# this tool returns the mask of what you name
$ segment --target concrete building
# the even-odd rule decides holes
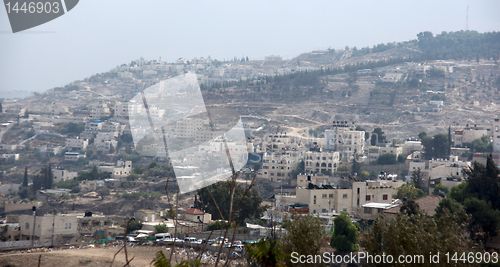
[[[386,146],[382,147],[378,146],[369,146],[368,149],[368,153],[367,158],[369,163],[376,162],[380,156],[386,154],[390,154],[395,155],[396,159],[401,155],[403,154],[403,147],[397,146]]]
[[[276,152],[264,153],[262,160],[262,168],[257,172],[257,177],[267,179],[273,182],[278,182],[289,179],[289,174],[294,170],[295,170],[301,158],[301,152],[294,150],[289,150],[280,153]]]
[[[70,215],[61,214],[55,215],[36,216],[36,220],[33,215],[19,215],[19,222],[21,238],[23,240],[30,240],[33,233],[33,227],[35,228],[33,238],[40,241],[50,241],[54,238],[54,244],[62,244],[69,243],[73,240],[79,237],[78,229],[77,216],[75,215]]]
[[[309,183],[316,184],[329,184],[331,181],[331,176],[327,175],[315,174],[300,174],[298,175],[297,176],[297,187],[301,187],[303,188],[307,187]]]
[[[96,150],[99,151],[106,153],[110,152],[110,150],[116,148],[118,141],[118,136],[119,136],[118,132],[98,132],[95,137],[93,145]]]
[[[393,203],[394,200],[393,197],[397,192],[398,188],[402,186],[405,183],[403,181],[381,180],[368,180],[370,181],[358,182],[354,182],[352,186],[352,206],[353,214],[359,216],[363,213],[363,205],[367,203],[373,202],[378,203]]]
[[[64,155],[64,160],[67,161],[77,161],[81,159],[85,158],[85,155],[77,152],[66,152]]]
[[[212,219],[211,213],[207,213],[199,209],[193,208],[189,208],[185,210],[184,216],[184,220],[197,223],[201,223],[206,224],[211,223]]]
[[[340,157],[341,161],[346,162],[350,162],[353,158],[357,158],[363,156],[365,147],[365,132],[363,131],[354,130],[352,125],[350,125],[346,122],[335,122],[333,128],[329,130],[325,130],[325,139],[326,149],[329,150],[337,151],[340,153]]]
[[[362,213],[363,205],[370,202],[385,203],[392,203],[393,197],[396,193],[398,188],[405,183],[401,181],[383,180],[372,180],[361,182],[353,182],[351,188],[338,188],[334,185],[325,183],[321,184],[308,183],[306,187],[302,176],[301,180],[297,181],[297,186],[295,199],[288,199],[287,202],[295,201],[297,203],[308,205],[310,214],[327,213],[336,213],[345,211],[354,216],[358,216]]]
[[[382,203],[370,202],[362,205],[362,212],[359,213],[359,217],[365,220],[375,220],[378,216],[382,215],[386,216],[399,209],[401,205],[401,201],[399,200],[395,200],[390,203]]]
[[[421,151],[423,148],[421,141],[413,140],[407,140],[401,145],[402,149],[402,153],[405,157],[406,156],[416,151]]]
[[[499,118],[495,118],[494,121],[492,128],[493,146],[493,152],[496,153],[500,153],[500,120]]]
[[[257,172],[257,177],[260,178],[268,179],[273,182],[280,182],[284,180],[289,180],[289,176],[290,172],[294,171],[301,160],[303,159],[304,147],[300,140],[290,136],[282,132],[280,133],[270,134],[262,141],[261,145],[256,147],[256,152],[263,152],[262,161],[262,168]]]
[[[215,137],[215,132],[210,129],[209,121],[202,119],[187,118],[189,119],[178,120],[175,125],[173,133],[174,133],[175,137],[180,138],[192,140],[196,142],[205,142],[210,140]]]
[[[105,187],[105,181],[101,180],[84,180],[79,182],[79,188],[82,193],[93,192],[97,190],[98,189]]]
[[[304,155],[305,171],[308,173],[315,173],[332,174],[336,173],[340,160],[340,155],[338,151],[324,151],[320,152],[312,151],[307,151]]]
[[[145,209],[141,209],[134,212],[134,217],[139,220],[143,222],[158,222],[163,221],[163,220],[162,216],[164,216],[164,212],[162,211],[158,212],[153,210]]]
[[[450,177],[463,179],[465,176],[463,169],[471,167],[471,162],[463,161],[459,160],[457,156],[450,156],[450,158],[445,160],[441,159],[428,160],[424,160],[416,158],[409,162],[409,174],[419,169],[424,177],[425,179],[429,179],[433,180],[439,178],[450,178]]]
[[[115,178],[121,178],[130,176],[132,172],[132,161],[118,161],[116,167],[113,168],[112,177]]]
[[[74,138],[67,138],[65,141],[65,143],[66,149],[70,149],[71,150],[75,149],[85,151],[87,148],[89,143],[88,139],[82,139],[78,137]]]
[[[121,118],[127,118],[128,116],[128,103],[124,102],[117,101],[115,104],[114,109],[114,117]]]
[[[345,211],[351,213],[352,211],[352,189],[339,189],[327,184],[319,185],[310,184],[306,187],[297,187],[296,192],[296,203],[307,204],[309,209],[309,214],[330,213]]]
[[[488,136],[488,130],[484,128],[475,126],[471,127],[467,127],[460,129],[456,129],[452,131],[452,138],[454,145],[459,146],[463,146],[464,144],[473,142],[473,141],[481,138],[484,136]]]
[[[78,175],[78,173],[62,169],[52,169],[53,180],[55,184],[56,183],[63,181],[70,180],[76,178]]]

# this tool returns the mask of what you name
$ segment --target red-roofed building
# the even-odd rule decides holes
[[[212,221],[211,216],[212,218],[211,214],[205,212],[199,209],[195,208],[189,208],[185,210],[184,216],[184,220],[194,222],[207,224],[211,222]]]

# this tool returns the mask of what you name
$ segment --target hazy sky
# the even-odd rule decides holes
[[[330,48],[342,48],[347,45],[360,47],[385,42],[413,39],[418,32],[429,30],[435,33],[465,29],[466,6],[469,5],[469,29],[483,31],[500,31],[500,0],[417,0],[413,1],[389,0],[338,1],[326,0],[258,0],[246,1],[224,0],[181,0],[177,1],[151,0],[81,0],[77,6],[62,17],[27,31],[12,34],[4,8],[0,11],[0,97],[6,97],[7,91],[41,91],[111,69],[115,66],[138,58],[155,59],[159,57],[170,62],[180,57],[187,58],[209,56],[220,59],[245,56],[252,58],[262,58],[267,55],[276,54],[289,58],[310,50]]]

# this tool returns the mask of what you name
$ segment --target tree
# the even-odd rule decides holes
[[[319,253],[321,245],[321,241],[324,235],[323,227],[319,218],[308,215],[309,216],[302,216],[294,218],[295,219],[286,226],[287,233],[284,239],[284,244],[285,250],[289,256],[291,252],[296,252],[302,255],[315,255]]]
[[[484,136],[480,138],[472,141],[471,143],[467,143],[464,145],[470,148],[472,153],[479,152],[491,152],[492,150],[492,143],[489,137],[488,136]]]
[[[53,184],[53,177],[52,168],[50,164],[49,164],[45,178],[45,185],[48,189],[52,188]]]
[[[85,128],[85,124],[81,123],[70,122],[59,126],[58,131],[59,133],[71,136],[77,136],[81,134]]]
[[[417,169],[411,173],[411,178],[413,186],[425,192],[426,191],[428,191],[428,187],[424,181],[423,175],[419,167],[418,169]]]
[[[28,167],[25,167],[23,180],[22,185],[22,187],[28,187]]]
[[[356,226],[345,212],[343,212],[334,219],[334,228],[330,244],[337,251],[344,254],[357,251],[359,248],[358,244],[359,240],[359,231],[357,226]]]
[[[500,210],[500,178],[498,177],[499,171],[496,167],[496,165],[490,154],[487,158],[486,166],[481,165],[476,162],[471,170],[464,170],[468,178],[467,182],[467,186],[465,188],[465,192],[466,196],[475,197],[484,200],[492,205],[493,208]]]
[[[175,209],[172,207],[170,207],[167,212],[167,219],[175,219],[177,214]]]
[[[437,206],[436,211],[436,216],[439,217],[446,216],[450,216],[454,218],[454,221],[460,224],[464,224],[468,219],[468,217],[463,206],[458,202],[453,199],[453,198],[448,197],[443,199],[439,202],[438,208]]]
[[[356,175],[361,173],[361,164],[354,158],[353,157],[352,164],[352,168],[351,173],[352,175]]]
[[[417,188],[412,184],[405,184],[398,188],[398,189],[397,193],[395,197],[398,199],[403,199],[414,200],[421,197],[425,195],[424,191],[420,190],[422,189]]]
[[[35,175],[37,176],[33,177],[33,183],[32,188],[35,193],[38,190],[42,189],[43,183],[43,177],[39,175]]]
[[[174,267],[172,266],[179,267],[197,267],[201,266],[201,262],[198,258],[191,260],[183,260],[178,263],[179,264],[172,265],[169,260],[162,251],[157,251],[155,255],[155,258],[151,261],[150,266],[152,263],[152,266],[157,267]]]
[[[448,194],[449,190],[448,188],[440,183],[436,185],[435,185],[434,189],[432,193],[433,195],[444,196],[447,194]]]
[[[447,216],[435,218],[420,213],[412,215],[399,214],[394,218],[381,217],[377,219],[368,232],[364,234],[363,245],[367,252],[374,255],[382,255],[383,254],[396,256],[397,255],[428,255],[431,253],[435,256],[439,251],[441,256],[448,251],[463,252],[473,251],[472,243],[464,227],[456,223],[451,217]],[[440,258],[440,262],[445,262],[446,259]],[[372,266],[386,266],[383,264],[375,265]]]
[[[403,203],[400,208],[400,212],[409,216],[416,215],[421,212],[418,204],[412,199],[403,199]]]
[[[452,141],[451,126],[449,126],[448,129],[448,134],[447,138],[448,142],[448,150],[447,152],[448,156],[451,155]]]
[[[470,216],[469,225],[469,231],[472,238],[483,243],[487,242],[489,238],[496,235],[497,231],[500,227],[500,201],[498,196],[500,195],[500,183],[499,172],[491,156],[488,156],[486,166],[475,162],[472,169],[465,170],[468,179],[462,184],[452,189],[449,195],[456,201],[462,204],[466,212]]]
[[[421,137],[422,144],[424,147],[424,157],[427,159],[439,158],[446,159],[449,157],[449,153],[450,147],[448,136],[444,134],[437,134],[432,137],[428,137],[426,134]]]
[[[139,221],[134,219],[130,219],[132,220],[129,220],[126,226],[126,228],[127,234],[134,231],[142,229],[142,223]]]
[[[443,134],[438,134],[434,136],[433,141],[433,153],[435,158],[442,158],[446,159],[449,158],[449,141],[447,136]]]
[[[370,141],[371,145],[374,146],[385,143],[386,142],[386,138],[384,133],[381,128],[378,128],[378,127],[373,130]]]
[[[217,220],[222,219],[227,221],[229,217],[230,197],[230,181],[225,182],[220,182],[201,189],[198,192],[198,201],[195,205],[195,207],[212,214],[213,218]],[[239,225],[243,225],[246,219],[259,218],[263,211],[261,204],[262,200],[257,191],[254,188],[248,189],[242,185],[236,185],[233,204],[234,219]]]
[[[286,258],[286,254],[283,250],[283,244],[277,239],[263,239],[258,242],[254,244],[250,244],[245,247],[246,250],[247,260],[250,266],[260,266],[267,267],[282,266],[286,266],[285,262]]]
[[[395,154],[394,154],[386,153],[388,154],[384,154],[380,155],[378,159],[377,158],[377,163],[383,165],[396,164],[397,162],[397,158]]]
[[[419,139],[422,141],[427,137],[427,133],[426,132],[422,132],[418,134]]]
[[[167,228],[166,224],[157,224],[159,225],[155,225],[154,228],[156,233],[167,233],[168,231],[168,226]]]
[[[469,228],[472,238],[485,242],[497,234],[497,230],[500,226],[500,211],[493,209],[488,203],[483,200],[474,197],[468,198],[464,201],[465,211],[472,216],[470,221]]]

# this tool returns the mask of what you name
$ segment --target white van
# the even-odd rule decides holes
[[[165,240],[163,239],[171,238],[171,237],[170,233],[157,233],[159,234],[155,234],[155,237],[156,241]]]

